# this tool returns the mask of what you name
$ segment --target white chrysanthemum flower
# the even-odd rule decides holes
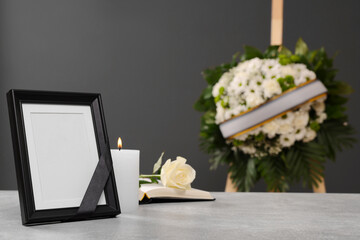
[[[325,103],[322,101],[314,101],[312,105],[312,108],[316,111],[317,115],[321,114],[322,113],[325,111]]]
[[[243,133],[245,134],[242,134],[238,136],[237,136],[234,138],[241,141],[245,141],[249,135],[248,133]]]
[[[301,106],[299,109],[301,111],[306,112],[310,111],[312,103],[306,103],[302,105]]]
[[[275,146],[277,147],[272,147],[268,148],[268,152],[272,155],[276,155],[282,151],[282,150],[280,146]]]
[[[271,121],[267,123],[262,126],[262,130],[270,139],[274,137],[277,133],[279,128],[279,126],[275,121]]]
[[[296,86],[297,86],[306,82],[307,81],[306,77],[302,76],[298,76],[300,77],[295,78],[294,82]]]
[[[229,84],[228,91],[235,96],[239,95],[244,92],[247,88],[247,75],[243,73],[239,73],[239,74],[235,76],[233,81]]]
[[[278,133],[283,135],[286,134],[290,134],[290,133],[294,132],[295,129],[294,128],[291,123],[281,123],[283,124],[279,124]]]
[[[322,114],[318,115],[318,119],[317,117],[316,122],[320,123],[320,124],[324,122],[327,118],[327,114],[325,113],[320,113]]]
[[[315,131],[310,128],[306,128],[305,138],[304,136],[303,141],[304,142],[309,142],[315,139],[317,135]]]
[[[262,130],[262,129],[263,128],[260,127],[256,128],[246,133],[247,135],[251,136],[255,136],[259,134]]]
[[[298,129],[303,128],[307,126],[309,121],[309,116],[308,112],[300,111],[298,111],[294,114],[295,116],[293,120],[293,124],[296,129]]]
[[[267,79],[265,80],[264,80],[262,85],[264,89],[264,94],[265,98],[270,98],[276,95],[277,95],[281,94],[282,90],[279,83],[278,84],[277,80],[271,79]]]
[[[304,71],[308,70],[305,64],[299,63],[295,64],[293,64],[293,66],[296,72],[297,71],[298,73],[299,74]]]
[[[275,119],[276,122],[277,120],[277,123],[281,125],[282,124],[292,124],[295,117],[295,114],[292,112],[287,112],[287,113]]]
[[[226,89],[229,84],[232,80],[234,76],[233,71],[230,70],[230,71],[224,73],[219,80],[218,83],[213,86],[212,93],[213,97],[217,97],[219,94],[220,88],[222,88],[222,87]]]
[[[254,58],[252,59],[247,61],[248,63],[248,65],[246,71],[249,72],[258,72],[260,70],[263,63],[263,60],[262,60],[258,58]]]
[[[294,64],[288,64],[290,65],[286,65],[281,68],[281,76],[284,77],[291,75],[289,76],[295,76],[299,74],[294,68]]]
[[[327,98],[326,94],[325,96],[323,96],[315,101],[319,102],[325,102],[325,101]]]
[[[303,70],[301,73],[301,77],[306,79],[306,81],[312,80],[316,79],[316,74],[314,72],[307,69]]]
[[[217,104],[216,113],[217,111],[216,117],[215,115],[215,120],[216,124],[219,124],[225,120],[225,109],[219,104]]]
[[[255,92],[252,92],[248,93],[248,94],[246,98],[246,102],[248,107],[251,108],[261,104],[266,101],[261,97],[261,95]]]
[[[225,119],[229,119],[233,117],[233,114],[231,110],[225,110],[225,116],[224,114]]]
[[[279,141],[281,145],[281,146],[285,147],[289,147],[293,145],[296,139],[295,140],[295,135],[293,134],[284,134],[280,136]]]
[[[303,139],[306,133],[307,132],[305,128],[298,128],[300,129],[296,129],[294,135],[295,133],[295,139],[298,141]]]
[[[275,69],[279,68],[281,66],[278,61],[277,59],[266,59],[265,61],[264,59],[262,66],[261,65],[261,70],[263,73],[267,73],[273,71]]]
[[[240,145],[239,148],[240,149],[246,154],[250,154],[251,155],[256,153],[256,148],[254,146],[250,145]]]
[[[253,90],[257,92],[263,92],[264,89],[263,86],[261,86],[263,82],[263,78],[260,76],[259,75],[252,77],[252,79],[253,80],[249,81],[248,88]]]
[[[232,108],[231,106],[232,106],[230,102],[230,110],[228,110],[233,117],[237,115],[241,112],[243,111],[243,109],[241,105],[236,105],[236,106]]]

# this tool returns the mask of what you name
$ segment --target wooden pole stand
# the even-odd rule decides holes
[[[284,6],[283,0],[272,0],[272,6],[271,25],[271,45],[281,45],[283,40],[283,4]]]
[[[325,179],[322,176],[321,178],[321,182],[318,182],[318,186],[317,187],[314,185],[312,186],[314,194],[315,193],[326,193]]]
[[[231,175],[232,174],[228,173],[226,182],[225,191],[226,192],[237,192],[238,190],[233,183],[231,179]]]

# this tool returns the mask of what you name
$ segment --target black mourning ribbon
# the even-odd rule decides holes
[[[84,196],[77,212],[74,218],[86,218],[91,216],[95,211],[99,201],[101,195],[107,182],[111,172],[113,168],[111,163],[109,154],[109,150],[104,150],[102,155],[100,157],[97,165]]]

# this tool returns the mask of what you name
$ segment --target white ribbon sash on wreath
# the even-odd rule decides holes
[[[312,80],[288,90],[281,94],[272,98],[265,103],[250,109],[221,123],[219,127],[224,138],[231,139],[257,128],[274,119],[283,115],[292,110],[297,108],[306,103],[314,101],[326,95],[327,89],[320,80]]]

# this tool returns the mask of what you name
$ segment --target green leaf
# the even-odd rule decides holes
[[[334,82],[327,84],[328,92],[330,94],[345,95],[353,93],[353,89],[350,85],[345,82],[335,81],[337,82]]]
[[[326,103],[330,105],[342,105],[346,103],[347,103],[348,99],[348,98],[342,96],[329,94],[327,98]]]
[[[210,84],[208,87],[204,89],[203,94],[204,101],[205,100],[210,100],[208,99],[212,98],[212,87]]]
[[[225,90],[226,89],[222,86],[223,87],[220,87],[219,91],[219,95],[223,95],[223,94]]]
[[[207,82],[208,84],[212,85],[216,84],[224,72],[224,69],[219,66],[220,67],[211,68],[207,69],[202,72],[203,77]]]
[[[221,106],[224,108],[229,108],[229,103],[224,101],[225,100],[221,100]]]
[[[301,60],[301,58],[297,55],[291,55],[290,58],[291,62],[296,63],[296,62],[300,62]]]
[[[292,54],[292,53],[289,49],[284,46],[281,46],[279,53],[280,54],[284,56],[290,57]]]
[[[320,130],[320,126],[318,122],[314,121],[313,120],[310,124],[310,128],[315,131],[316,131],[316,132]]]
[[[162,160],[164,153],[163,151],[161,154],[161,155],[155,164],[154,163],[153,169],[153,173],[155,174],[159,172],[162,164]]]
[[[216,106],[214,101],[211,95],[208,94],[211,94],[209,86],[208,88],[204,89],[203,93],[195,103],[193,106],[195,110],[202,112],[205,112],[209,110],[215,110],[216,108]]]
[[[279,53],[279,47],[281,46],[277,45],[271,45],[273,46],[269,46],[266,50],[263,55],[264,58],[277,58],[277,57]]]
[[[346,108],[341,105],[327,105],[326,108],[327,119],[339,119],[346,118],[345,112]]]
[[[302,179],[303,185],[311,188],[312,185],[317,183],[323,175],[324,166],[326,150],[321,144],[314,142],[304,143],[300,142],[296,142],[288,151],[285,158],[289,171],[289,180],[292,182],[296,182]]]
[[[142,184],[150,184],[151,182],[144,180],[139,180],[139,182],[140,186]]]
[[[244,51],[245,51],[241,58],[241,61],[247,60],[258,57],[259,58],[263,58],[263,56],[261,52],[257,49],[251,46],[244,46]]]
[[[201,97],[198,99],[199,100],[194,103],[193,108],[198,111],[203,112],[207,110],[207,107],[206,107],[202,97]]]
[[[279,54],[279,63],[282,65],[286,65],[291,63],[291,59],[290,56],[289,56],[283,54]]]
[[[281,158],[281,156],[267,156],[265,157],[260,159],[259,162],[258,169],[264,179],[266,184],[267,184],[267,190],[270,191],[276,191],[283,192],[289,189],[287,173],[287,168],[285,163]]]
[[[295,46],[295,54],[298,55],[306,55],[308,52],[308,47],[306,43],[304,42],[302,38],[299,38]]]
[[[253,187],[257,179],[256,160],[255,158],[249,158],[238,152],[234,157],[240,160],[241,157],[241,161],[236,161],[231,165],[229,169],[231,178],[232,178],[233,182],[237,187],[239,191],[246,191],[246,192],[250,191],[251,187]]]
[[[294,87],[295,87],[294,78],[294,77],[290,75],[286,75],[288,76],[285,76],[285,78],[278,78],[277,80],[281,87],[282,91],[283,92]]]
[[[139,187],[140,189],[141,185],[145,184],[149,184],[152,183],[144,180],[139,180]]]
[[[326,152],[326,157],[334,161],[336,157],[336,150],[342,151],[345,148],[351,148],[358,141],[352,136],[355,134],[355,130],[349,125],[344,124],[341,120],[338,119],[334,120],[328,120],[324,122],[321,126],[321,128],[318,133],[316,140],[320,144],[325,148]]]
[[[238,63],[238,62],[240,59],[241,54],[242,53],[238,52],[233,55],[231,63],[230,62],[231,67],[235,67]]]

